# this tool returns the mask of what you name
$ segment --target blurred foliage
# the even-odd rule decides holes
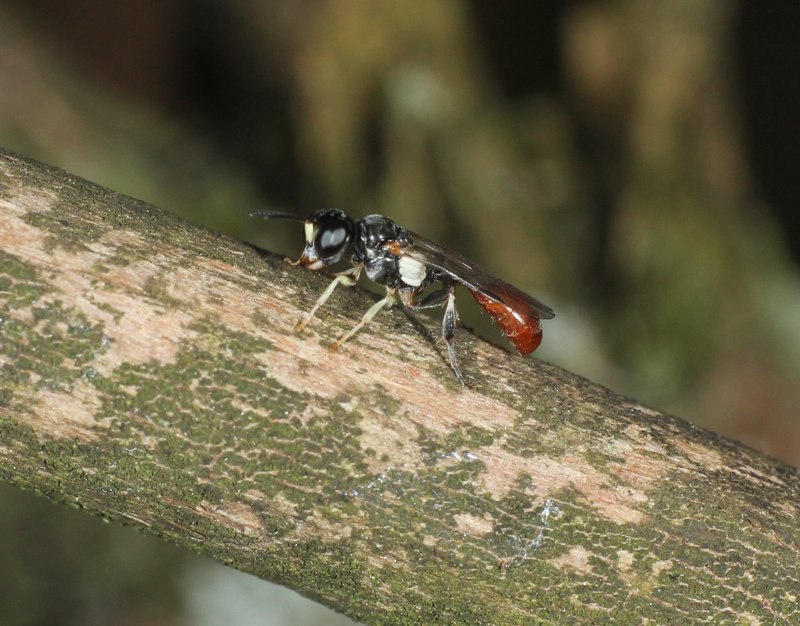
[[[66,625],[103,626],[109,624],[158,624],[165,626],[179,623],[174,616],[179,606],[177,593],[180,573],[186,561],[183,551],[128,529],[88,517],[84,512],[63,506],[57,506],[43,498],[24,493],[5,483],[0,483],[0,561],[3,565],[0,603],[3,625]]]
[[[301,237],[287,226],[254,224],[245,217],[252,208],[274,207],[306,213],[322,206],[340,206],[358,216],[377,211],[471,257],[555,307],[558,318],[546,324],[542,357],[800,465],[800,281],[789,251],[800,249],[800,234],[788,228],[797,214],[789,190],[774,190],[774,181],[797,181],[796,173],[781,177],[779,154],[766,170],[764,136],[791,147],[784,133],[766,133],[763,110],[783,121],[780,96],[796,94],[797,77],[779,74],[781,63],[759,67],[760,37],[799,15],[743,0],[512,2],[425,0],[357,2],[215,0],[196,4],[178,0],[130,5],[85,1],[18,0],[0,5],[0,143],[218,229],[296,255]],[[463,304],[465,322],[497,341],[500,336],[475,308]],[[779,39],[788,48],[767,58],[786,60],[797,54],[797,40]],[[778,99],[770,106],[757,100],[765,92]],[[768,90],[772,75],[785,90]]]

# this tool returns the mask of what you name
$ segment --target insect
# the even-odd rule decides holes
[[[354,286],[363,271],[369,279],[386,287],[385,297],[374,304],[354,327],[338,339],[333,347],[337,348],[362,328],[382,309],[391,307],[398,297],[404,306],[414,310],[445,306],[441,332],[447,346],[450,364],[459,382],[466,384],[457,362],[454,340],[458,316],[455,305],[455,288],[459,285],[465,287],[476,301],[496,323],[520,354],[525,355],[534,351],[541,343],[542,335],[540,320],[554,318],[554,313],[549,307],[458,254],[442,247],[400,226],[390,219],[380,215],[370,215],[355,221],[339,209],[322,209],[305,218],[281,212],[259,211],[250,214],[268,219],[278,218],[304,222],[305,246],[298,260],[287,259],[291,264],[318,271],[341,261],[349,261],[353,267],[333,275],[333,280],[297,326],[301,331],[338,286]],[[435,282],[441,287],[423,296],[422,292]]]

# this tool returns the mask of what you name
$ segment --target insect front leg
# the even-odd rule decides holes
[[[347,287],[351,287],[355,285],[360,275],[363,265],[357,265],[352,268],[343,272],[336,274],[334,279],[323,292],[317,300],[312,308],[303,318],[298,324],[296,328],[297,331],[302,331],[314,316],[317,311],[327,300],[331,295],[337,286],[341,284]]]
[[[366,312],[361,321],[357,324],[349,331],[343,335],[333,344],[332,349],[337,349],[346,341],[362,328],[380,311],[384,308],[389,308],[395,303],[395,289],[391,288],[387,288],[386,296],[381,300],[377,302]]]

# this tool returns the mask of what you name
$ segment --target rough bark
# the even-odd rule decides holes
[[[650,410],[575,375],[533,359],[520,359],[460,331],[458,339],[471,389],[463,390],[450,371],[441,345],[401,310],[390,310],[339,352],[328,350],[332,339],[355,322],[372,298],[359,290],[338,294],[301,336],[292,327],[327,282],[322,276],[288,267],[278,258],[179,220],[170,214],[43,165],[0,152],[0,475],[21,487],[137,527],[261,577],[282,583],[369,624],[687,623],[692,622],[790,623],[798,621],[800,485],[797,471],[673,417]]]

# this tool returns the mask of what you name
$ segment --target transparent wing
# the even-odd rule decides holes
[[[495,276],[480,266],[460,255],[444,248],[415,233],[409,233],[413,239],[413,245],[398,248],[398,252],[416,259],[450,276],[454,281],[462,284],[472,291],[514,310],[518,310],[526,316],[541,319],[552,319],[555,314],[551,308],[512,285]]]

